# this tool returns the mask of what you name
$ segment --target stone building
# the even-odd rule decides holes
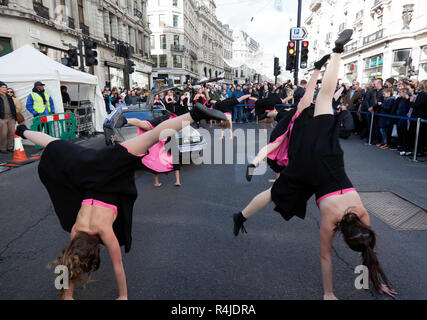
[[[339,77],[345,82],[351,82],[356,79],[361,83],[366,83],[372,78],[394,78],[410,77],[422,80],[427,78],[427,20],[425,16],[427,5],[426,0],[366,0],[362,1],[334,0],[311,0],[309,16],[305,21],[310,44],[309,63],[310,67],[305,73],[305,78],[314,70],[313,62],[325,54],[331,52],[336,38],[340,31],[347,28],[354,29],[353,41],[346,46]]]
[[[150,32],[146,15],[146,0],[0,0],[0,55],[3,55],[25,44],[31,44],[39,50],[58,62],[68,56],[67,50],[78,45],[78,38],[93,40],[97,45],[98,65],[91,67],[85,67],[85,71],[98,76],[100,86],[124,86],[124,59],[114,56],[114,41],[128,42],[133,49],[131,60],[135,62],[135,71],[130,77],[130,85],[134,87],[150,88],[152,84],[152,64],[149,41]]]
[[[232,40],[228,27],[223,25],[217,18],[215,14],[216,7],[214,0],[148,0],[148,12],[149,26],[152,31],[151,44],[153,63],[154,82],[158,84],[165,83],[172,80],[174,84],[182,84],[189,81],[193,83],[205,77],[214,78],[225,72],[226,77],[231,77],[231,69],[225,66],[223,58],[231,54]]]

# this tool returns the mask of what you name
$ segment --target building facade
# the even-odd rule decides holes
[[[234,29],[232,33],[233,35],[233,62],[239,66],[234,68],[234,83],[254,83],[260,81],[260,75],[257,70],[261,69],[261,64],[263,60],[263,54],[259,43],[242,30]]]
[[[129,44],[133,50],[131,60],[135,62],[135,72],[130,75],[130,87],[150,88],[152,84],[152,61],[150,57],[150,32],[146,15],[146,0],[6,0],[0,0],[0,55],[3,55],[26,44],[30,44],[53,59],[59,62],[68,56],[67,51],[73,47],[78,47],[78,38],[91,40],[97,43],[98,65],[84,68],[84,70],[97,76],[101,87],[106,86],[116,86],[125,87],[124,58],[115,57],[115,41],[122,41]]]
[[[231,78],[231,69],[224,64],[224,56],[232,55],[232,39],[228,27],[223,25],[217,18],[215,14],[216,7],[214,0],[148,0],[148,12],[149,26],[152,31],[151,40],[151,46],[153,62],[154,82],[159,85],[171,80],[176,84],[193,83],[203,78],[214,78],[224,73],[226,78]]]
[[[327,53],[331,52],[338,34],[345,29],[350,28],[354,30],[353,41],[346,46],[342,59],[339,78],[346,82],[358,81],[362,84],[368,83],[370,79],[375,78],[385,79],[392,77],[398,79],[406,77],[422,80],[427,78],[427,21],[425,14],[427,7],[427,2],[423,0],[368,0],[362,1],[312,0],[310,4],[310,15],[305,21],[305,25],[308,31],[308,41],[310,42],[309,67],[303,76],[307,77],[314,70],[313,63]]]

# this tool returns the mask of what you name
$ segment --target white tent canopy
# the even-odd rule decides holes
[[[95,130],[99,132],[103,132],[103,123],[107,115],[105,104],[101,91],[98,84],[98,78],[90,74],[78,71],[68,67],[53,60],[30,45],[24,45],[24,46],[0,58],[0,81],[5,83],[14,90],[17,97],[21,102],[24,116],[28,125],[31,124],[32,115],[27,111],[25,107],[28,95],[31,93],[35,82],[40,81],[44,83],[46,92],[48,92],[54,101],[55,113],[61,113],[64,111],[60,89],[60,85],[66,85],[72,101],[89,100],[93,103],[95,109],[94,122]]]

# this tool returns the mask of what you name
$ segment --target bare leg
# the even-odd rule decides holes
[[[316,99],[316,101],[314,117],[324,114],[333,114],[332,107],[332,100],[335,92],[341,58],[341,54],[337,53],[333,53],[331,56],[330,62],[322,80],[322,87]]]
[[[175,175],[176,181],[175,186],[181,186],[180,177],[180,172],[179,170],[175,170]]]
[[[127,118],[127,123],[130,125],[138,127],[146,131],[152,130],[149,124],[145,121],[142,121],[138,119],[132,118],[128,119]]]
[[[320,74],[320,70],[315,69],[307,85],[305,94],[304,95],[300,101],[297,112],[301,112],[302,111],[306,108],[310,106],[313,100],[313,98],[318,78]]]
[[[162,185],[159,181],[159,177],[158,174],[154,174],[154,186],[156,187],[160,187]]]
[[[257,212],[259,211],[268,205],[272,201],[271,198],[271,188],[257,195],[248,205],[242,212],[242,215],[247,219],[252,216]]]
[[[133,155],[138,155],[146,153],[148,149],[159,141],[168,137],[174,134],[179,131],[184,127],[194,122],[194,121],[189,113],[187,113],[176,118],[167,120],[158,125],[157,127],[149,131],[142,135],[138,136],[123,143],[123,147],[124,145]]]
[[[37,145],[44,147],[45,147],[51,142],[60,139],[52,137],[44,133],[35,131],[27,130],[24,133],[25,138],[26,138]]]

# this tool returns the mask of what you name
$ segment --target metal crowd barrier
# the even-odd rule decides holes
[[[49,115],[45,115],[34,117],[30,130],[36,131],[43,132],[53,137],[68,141],[72,140],[76,138],[76,119],[74,113],[69,112],[65,113],[60,113]],[[36,149],[42,149],[43,147],[36,145]]]
[[[421,125],[421,123],[427,123],[427,120],[420,118],[413,118],[398,116],[394,115],[371,112],[367,112],[357,111],[352,110],[352,111],[348,110],[349,112],[354,113],[371,115],[371,120],[369,136],[369,140],[368,144],[371,146],[373,129],[374,119],[375,116],[379,116],[389,118],[402,120],[415,121],[417,122],[416,134],[414,151],[413,154],[414,154],[413,161],[417,161],[417,153],[419,138],[419,133]]]

